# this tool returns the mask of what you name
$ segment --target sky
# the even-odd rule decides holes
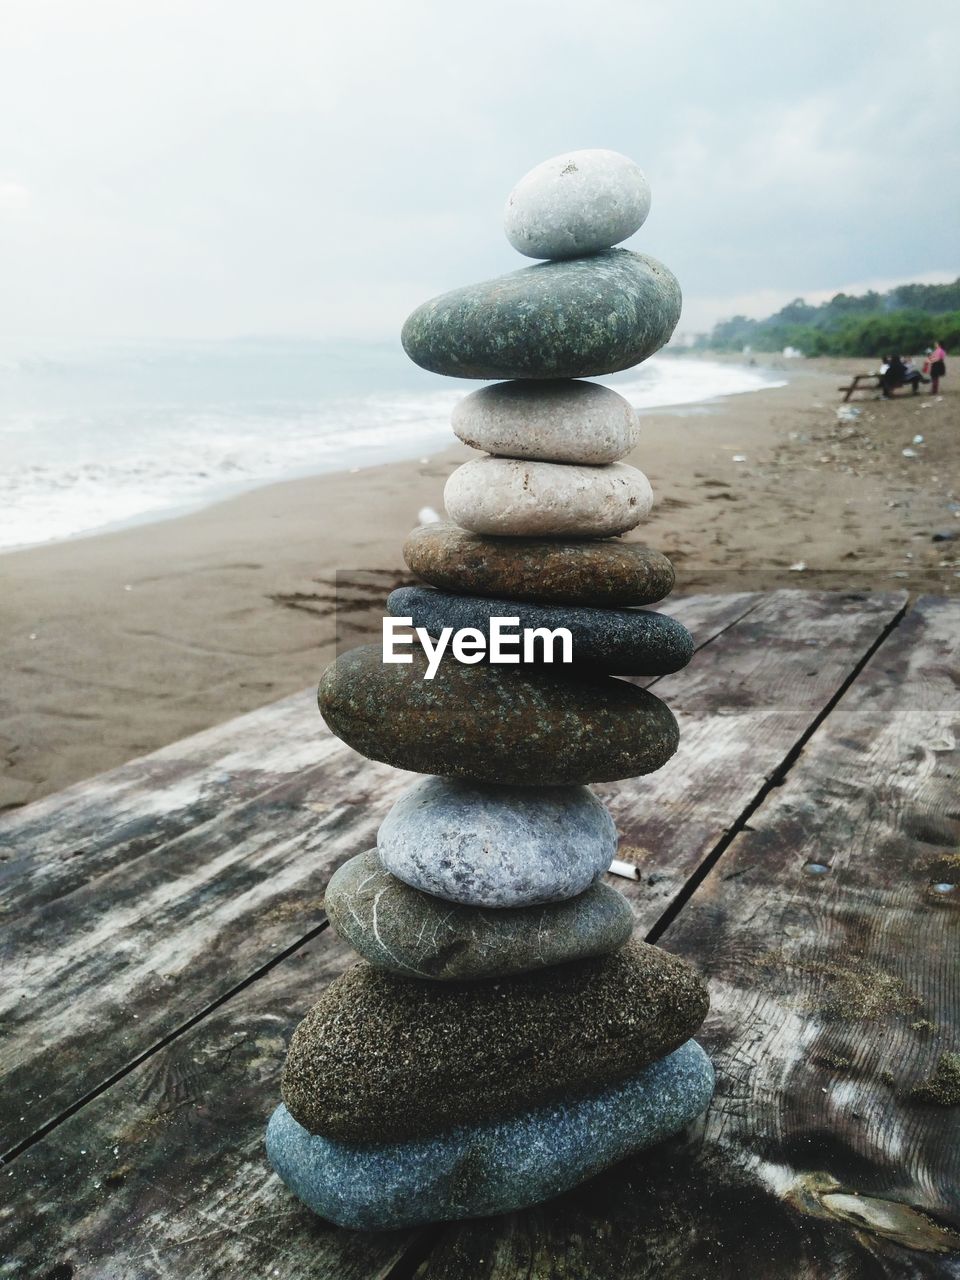
[[[416,304],[447,289],[526,265],[503,238],[502,208],[513,183],[539,161],[573,148],[604,147],[624,152],[644,167],[654,192],[651,215],[629,246],[661,258],[680,279],[686,297],[680,331],[695,332],[732,313],[766,315],[797,295],[816,301],[840,291],[960,275],[959,5],[908,7],[882,0],[747,3],[742,0],[548,0],[377,0],[0,0],[0,338],[212,339],[254,335],[387,339]]]

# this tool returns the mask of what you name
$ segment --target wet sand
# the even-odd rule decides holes
[[[442,510],[442,484],[452,468],[476,454],[457,445],[428,459],[275,484],[183,517],[0,556],[4,606],[0,623],[6,670],[0,702],[0,807],[16,806],[310,684],[334,650],[338,618],[342,643],[351,643],[377,615],[385,593],[407,577],[399,549],[422,506]],[[779,361],[790,385],[692,407],[644,414],[642,443],[630,460],[647,471],[659,500],[638,537],[670,555],[678,569],[678,591],[720,591],[798,587],[952,593],[960,589],[960,540],[932,541],[934,534],[960,535],[960,398],[947,378],[941,398],[900,396],[891,401],[857,398],[857,418],[845,423],[837,418],[843,375],[868,369],[870,361]]]

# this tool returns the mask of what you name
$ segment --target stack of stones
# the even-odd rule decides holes
[[[662,598],[673,586],[673,569],[663,555],[619,538],[647,515],[653,498],[645,475],[620,460],[636,443],[636,414],[613,389],[577,379],[630,367],[666,343],[679,317],[680,289],[669,271],[651,258],[613,247],[640,227],[649,208],[649,188],[638,166],[612,151],[586,151],[547,160],[518,183],[506,207],[507,238],[524,254],[549,261],[427,302],[408,318],[402,340],[413,361],[437,373],[502,382],[469,394],[453,412],[455,434],[486,454],[453,472],[444,494],[451,523],[415,529],[404,549],[409,567],[427,584],[393,592],[387,608],[435,637],[443,627],[487,629],[491,617],[519,618],[519,627],[570,629],[574,663],[547,665],[542,644],[513,666],[445,657],[431,680],[423,653],[404,665],[384,664],[379,644],[348,651],[326,672],[320,687],[320,709],[335,734],[370,758],[426,774],[392,807],[372,848],[339,868],[325,903],[332,925],[364,958],[327,989],[294,1033],[267,1142],[270,1159],[285,1182],[311,1209],[344,1226],[374,1229],[505,1212],[555,1195],[621,1159],[678,1131],[707,1107],[715,1077],[694,1036],[709,1003],[701,978],[683,961],[631,937],[634,917],[627,899],[601,879],[617,853],[615,822],[587,784],[650,773],[672,756],[679,736],[674,715],[653,694],[615,675],[652,676],[681,669],[692,655],[692,638],[678,622],[639,607]]]

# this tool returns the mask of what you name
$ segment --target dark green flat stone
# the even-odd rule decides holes
[[[667,615],[640,609],[603,609],[563,605],[550,606],[498,598],[468,596],[415,586],[398,588],[387,599],[388,612],[397,617],[412,617],[414,627],[423,626],[431,636],[437,637],[445,627],[478,629],[487,635],[492,617],[517,617],[520,629],[570,630],[574,664],[613,674],[640,676],[656,676],[677,672],[688,664],[694,653],[693,637],[682,624]],[[532,666],[543,666],[543,645],[535,645]],[[555,646],[556,659],[561,655],[560,645]]]

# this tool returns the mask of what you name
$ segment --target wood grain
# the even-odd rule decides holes
[[[275,1101],[285,1042],[307,1006],[353,956],[324,930],[319,904],[303,910],[353,835],[364,841],[406,776],[365,763],[350,764],[345,748],[302,773],[280,780],[197,828],[127,858],[31,915],[32,927],[49,930],[35,964],[34,1006],[9,1042],[27,1049],[17,1068],[28,1101],[51,1086],[80,1103],[81,1089],[102,1086],[117,1058],[111,1043],[125,1034],[123,1059],[150,1054],[0,1171],[6,1203],[0,1214],[0,1274],[60,1280],[89,1277],[272,1275],[357,1280],[388,1275],[470,1277],[791,1276],[944,1275],[944,1255],[880,1241],[914,1269],[893,1271],[870,1231],[849,1225],[848,1184],[802,1184],[809,1208],[800,1209],[740,1153],[748,1107],[774,1129],[748,1133],[760,1152],[787,1130],[779,1110],[798,1107],[780,1091],[791,1078],[774,1060],[755,1089],[751,1077],[766,1061],[750,1042],[768,1023],[749,1021],[757,1001],[757,929],[784,941],[776,891],[768,913],[758,885],[746,910],[738,905],[747,870],[732,862],[754,831],[739,833],[667,933],[667,946],[689,953],[708,969],[717,1002],[708,1037],[729,1083],[707,1127],[542,1208],[497,1221],[396,1236],[363,1236],[334,1230],[299,1207],[264,1166],[261,1130]],[[867,600],[780,593],[725,627],[688,668],[688,698],[657,688],[689,718],[704,715],[715,725],[716,754],[678,757],[675,790],[659,793],[667,815],[651,806],[648,778],[618,813],[625,836],[635,840],[646,876],[670,875],[674,889],[616,880],[618,887],[638,890],[641,918],[654,921],[790,760],[795,746],[903,607],[900,597]],[[756,830],[859,689],[862,675],[817,731],[783,787],[770,792],[749,823]],[[41,981],[58,939],[77,954],[61,964],[55,984]],[[776,841],[761,870],[806,856]],[[776,1027],[775,1041],[787,1045],[804,1011]],[[817,829],[829,837],[846,829],[825,811]],[[305,815],[310,819],[290,848],[275,847]],[[821,895],[826,883],[803,874],[801,890]],[[162,983],[159,960],[180,964],[171,983]],[[76,1005],[84,1035],[72,1038],[70,1009]],[[829,801],[835,776],[831,767],[817,808]],[[836,1161],[814,1168],[836,1178],[846,1170]],[[849,784],[839,803],[853,803],[863,786]],[[782,838],[807,839],[805,819]],[[727,989],[745,993],[725,1014]],[[30,1135],[42,1110],[38,1107],[20,1131]],[[688,917],[698,919],[687,944],[681,931]],[[883,656],[906,624],[902,623],[878,652]],[[298,947],[309,925],[322,932]],[[726,698],[713,683],[730,680]],[[215,752],[202,767],[216,773]],[[198,1024],[175,1034],[188,1016]],[[687,823],[697,830],[678,843]]]
[[[618,857],[638,865],[639,881],[610,880],[634,901],[640,929],[649,932],[725,835],[731,834],[871,649],[903,612],[906,596],[780,591],[767,595],[734,628],[703,649],[686,670],[659,680],[651,687],[674,711],[680,723],[680,749],[666,767],[656,774],[625,783],[599,785],[595,788],[615,817],[622,838]]]
[[[278,1100],[280,1070],[290,1032],[319,991],[355,958],[326,931],[158,1053],[0,1171],[0,1276],[29,1280],[148,1280],[186,1277],[219,1280],[280,1276],[287,1280],[380,1280],[416,1238],[416,1233],[359,1234],[337,1230],[299,1205],[270,1170],[262,1147],[266,1121]]]

